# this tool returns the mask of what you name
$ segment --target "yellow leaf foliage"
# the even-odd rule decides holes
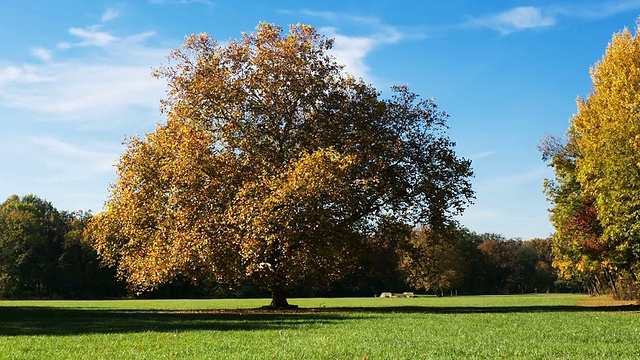
[[[468,178],[472,175],[469,161],[457,158],[445,133],[445,117],[432,100],[421,100],[404,86],[395,87],[392,99],[381,100],[375,88],[342,72],[342,68],[327,53],[333,43],[306,25],[291,26],[286,36],[277,25],[261,23],[254,32],[220,45],[206,34],[190,35],[181,49],[170,54],[170,65],[157,70],[155,75],[169,80],[168,98],[162,104],[168,120],[143,139],[130,138],[118,166],[118,181],[112,185],[106,211],[96,216],[87,234],[104,261],[118,266],[120,274],[139,292],[170,281],[180,274],[195,281],[205,279],[226,282],[252,277],[274,293],[292,288],[301,281],[313,281],[323,286],[346,275],[357,263],[360,248],[371,237],[385,229],[406,228],[387,224],[446,222],[462,210],[473,195]]]

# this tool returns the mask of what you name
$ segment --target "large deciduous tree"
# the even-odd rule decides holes
[[[552,211],[552,220],[556,226],[556,252],[563,256],[558,263],[561,270],[574,268],[583,273],[602,274],[607,278],[615,294],[619,293],[616,282],[637,282],[636,274],[640,268],[640,151],[640,124],[638,110],[640,106],[640,37],[637,29],[635,35],[627,29],[614,35],[602,59],[591,68],[593,89],[586,99],[578,98],[578,111],[571,120],[567,143],[547,159],[556,171],[557,185],[547,186],[547,192],[555,205]]]
[[[206,34],[190,35],[183,47],[170,55],[170,64],[157,70],[155,75],[168,80],[169,88],[163,107],[168,120],[143,139],[131,137],[117,167],[118,180],[112,187],[105,211],[94,218],[88,233],[104,262],[117,265],[120,273],[138,292],[151,289],[180,275],[196,281],[203,279],[228,282],[250,277],[273,294],[272,306],[287,306],[286,294],[302,279],[325,285],[348,274],[356,264],[363,245],[384,241],[394,242],[414,224],[444,224],[463,209],[473,195],[470,185],[470,161],[457,157],[446,133],[446,116],[432,100],[422,100],[403,86],[394,87],[392,97],[383,100],[374,87],[345,74],[328,52],[334,43],[306,25],[291,26],[287,35],[276,25],[261,23],[255,31],[221,45]]]

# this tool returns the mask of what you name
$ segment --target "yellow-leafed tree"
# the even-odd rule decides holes
[[[571,160],[566,167],[560,161],[561,157],[549,157],[552,166],[556,167],[556,178],[564,180],[564,185],[554,188],[552,183],[547,189],[555,206],[552,217],[557,229],[555,252],[559,257],[557,263],[560,267],[578,273],[602,274],[610,284],[615,295],[635,297],[636,274],[640,268],[640,147],[640,35],[625,29],[614,35],[602,59],[591,68],[593,89],[586,99],[578,98],[578,112],[571,118],[567,144],[556,154],[560,156],[570,150],[571,156],[564,158]]]
[[[157,70],[155,75],[168,80],[169,88],[163,107],[168,120],[143,139],[132,138],[118,165],[118,180],[113,186],[104,212],[96,216],[87,234],[105,263],[117,265],[121,276],[137,291],[148,290],[181,276],[229,283],[250,277],[272,293],[274,307],[288,306],[286,294],[302,280],[325,286],[349,273],[357,264],[363,245],[373,239],[398,239],[388,229],[403,231],[414,224],[446,223],[466,206],[473,195],[470,185],[470,162],[457,157],[446,134],[446,116],[432,100],[421,100],[404,86],[393,87],[393,97],[384,100],[372,86],[345,74],[328,52],[334,43],[306,25],[291,26],[287,35],[276,25],[260,23],[256,31],[221,45],[205,34],[189,36],[183,48],[171,53],[169,65]]]

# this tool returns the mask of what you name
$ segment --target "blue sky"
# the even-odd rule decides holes
[[[563,135],[576,108],[575,97],[587,95],[591,87],[589,68],[601,58],[612,35],[625,27],[634,28],[640,9],[640,1],[325,1],[321,2],[180,0],[96,1],[5,0],[0,15],[0,172],[0,202],[12,194],[23,195],[33,193],[50,201],[59,209],[101,211],[111,183],[115,181],[114,163],[122,152],[124,136],[148,134],[163,120],[158,109],[165,92],[165,83],[150,76],[152,69],[165,64],[169,51],[180,46],[186,34],[205,32],[222,41],[253,30],[260,20],[285,26],[295,23],[310,24],[336,40],[334,54],[347,71],[366,80],[384,92],[393,84],[408,84],[413,91],[426,98],[434,97],[438,105],[449,114],[450,133],[459,154],[474,161],[476,201],[459,220],[463,225],[476,232],[493,232],[524,239],[549,236],[552,232],[542,187],[543,178],[552,176],[535,147],[545,133]]]

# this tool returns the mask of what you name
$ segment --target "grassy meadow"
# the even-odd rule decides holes
[[[273,312],[259,309],[270,301],[263,299],[63,301],[0,301],[0,358],[5,359],[343,359],[516,358],[549,359],[640,358],[640,307],[604,298],[591,298],[585,295],[540,294],[534,295],[389,298],[290,299],[291,303],[299,305],[299,310]]]

